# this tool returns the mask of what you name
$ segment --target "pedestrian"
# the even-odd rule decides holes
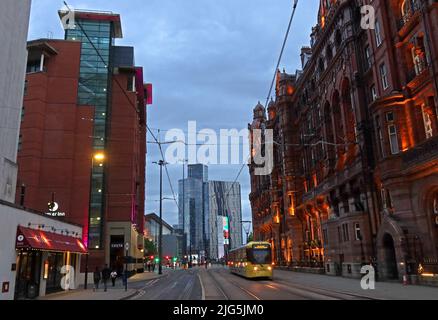
[[[112,286],[115,287],[116,281],[118,275],[116,271],[115,270],[114,268],[113,271],[111,273]]]
[[[149,260],[147,263],[148,272],[150,273],[151,271],[151,263]]]
[[[105,266],[103,270],[102,271],[102,278],[104,286],[104,290],[106,293],[107,289],[107,283],[111,276],[111,270],[109,269],[107,264],[105,264]]]
[[[156,266],[154,262],[152,265],[152,271],[155,272],[155,268]]]
[[[94,291],[95,291],[99,289],[99,285],[101,278],[101,273],[98,266],[97,268],[96,266],[96,268],[93,274],[94,286],[93,292]]]

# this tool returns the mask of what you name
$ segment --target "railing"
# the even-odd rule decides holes
[[[398,29],[399,31],[406,25],[411,21],[415,14],[421,10],[421,4],[418,2],[420,1],[414,1],[408,10],[402,17],[398,22]]]
[[[438,149],[438,136],[429,139],[424,143],[417,146],[412,149],[407,151],[402,154],[402,159],[404,167],[420,163],[425,162],[438,157],[437,151]]]
[[[425,58],[421,58],[417,63],[416,61],[415,67],[407,72],[407,83],[409,83],[415,79],[416,77],[420,75],[427,70],[428,64],[426,59]]]

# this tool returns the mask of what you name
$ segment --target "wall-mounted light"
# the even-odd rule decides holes
[[[47,259],[44,263],[44,270],[43,279],[48,279],[49,273],[49,262]]]

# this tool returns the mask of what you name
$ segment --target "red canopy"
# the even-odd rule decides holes
[[[87,253],[87,250],[81,239],[69,236],[37,230],[18,226],[17,232],[16,243],[16,248],[21,249],[25,248],[28,249],[37,249],[45,251],[66,252],[85,254]]]

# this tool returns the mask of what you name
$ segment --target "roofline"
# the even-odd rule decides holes
[[[123,38],[123,34],[122,30],[120,13],[118,14],[108,11],[96,11],[90,10],[74,9],[75,18],[84,20],[99,21],[108,21],[113,22],[114,26],[114,38]],[[65,10],[58,10],[58,15],[61,20],[69,11]]]
[[[27,49],[35,48],[39,48],[38,47],[45,51],[46,51],[51,54],[56,55],[58,54],[58,51],[53,47],[49,44],[50,39],[40,38],[42,39],[38,39],[30,41],[27,42]]]
[[[31,209],[12,203],[5,201],[0,199],[0,205],[3,205],[15,209],[24,211],[28,213],[43,217],[54,221],[60,222],[71,225],[73,226],[82,228],[82,233],[83,231],[84,226],[80,225],[80,224],[68,222],[52,217],[41,212],[36,210]]]
[[[147,218],[151,218],[158,222],[160,221],[160,217],[155,213],[145,214],[145,219]],[[175,229],[167,223],[164,219],[161,219],[163,225],[167,227],[168,229],[173,230]]]

